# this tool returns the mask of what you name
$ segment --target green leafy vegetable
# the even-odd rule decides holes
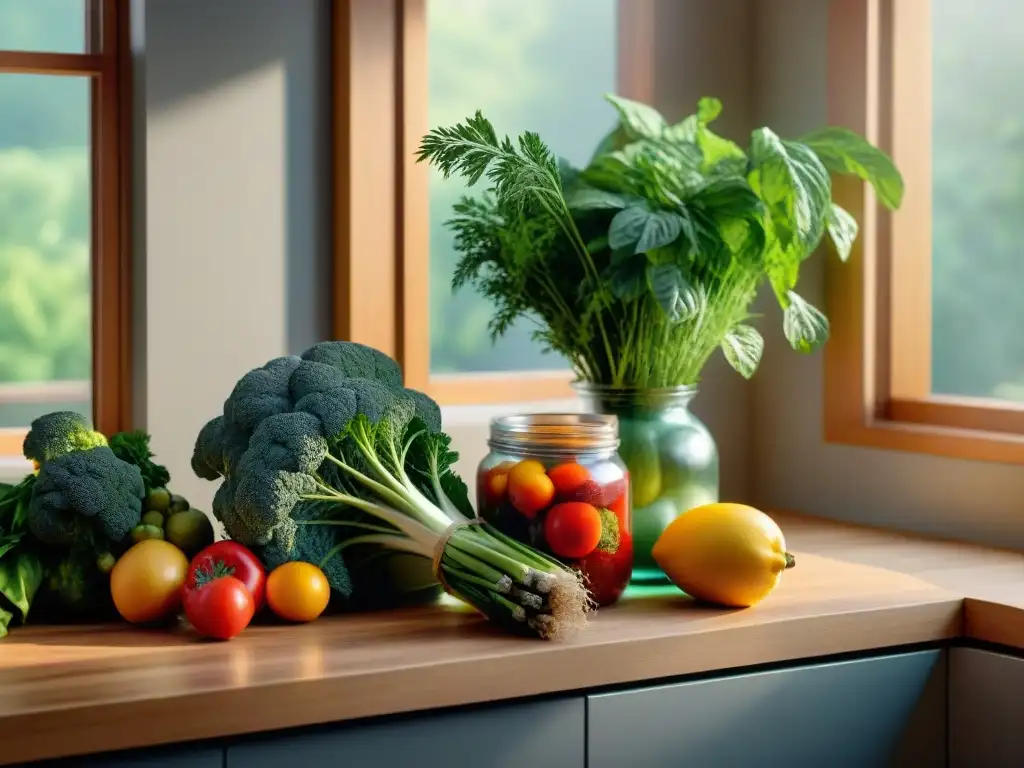
[[[695,384],[707,359],[719,348],[741,375],[753,376],[763,351],[762,335],[744,322],[760,285],[769,282],[784,312],[783,328],[792,347],[802,352],[812,352],[828,338],[828,323],[823,314],[795,294],[802,265],[827,235],[842,260],[848,258],[858,229],[852,216],[832,202],[831,172],[857,176],[873,185],[881,203],[895,209],[902,199],[903,182],[888,156],[854,133],[830,127],[791,141],[764,127],[753,132],[748,151],[709,129],[723,107],[717,99],[701,99],[694,114],[671,126],[653,107],[616,96],[607,96],[620,122],[600,143],[586,167],[578,170],[555,158],[536,133],[524,133],[515,140],[501,137],[481,112],[457,125],[433,129],[423,138],[418,156],[448,176],[461,175],[471,187],[486,178],[489,189],[481,196],[460,200],[449,223],[460,256],[452,288],[471,285],[496,306],[489,330],[495,339],[522,317],[537,322],[536,340],[568,360],[579,380],[614,387],[653,388]]]
[[[116,456],[123,461],[137,466],[140,470],[147,495],[153,489],[165,488],[170,480],[170,474],[166,467],[153,461],[154,455],[150,448],[151,437],[145,430],[135,430],[113,434],[109,440],[109,446]]]
[[[415,555],[432,564],[434,578],[424,584],[422,568],[412,589],[419,591],[440,579],[450,591],[492,619],[514,630],[547,638],[566,634],[584,624],[589,601],[579,576],[558,563],[475,520],[465,484],[451,471],[457,457],[441,427],[439,406],[423,394],[403,387],[397,365],[383,354],[346,342],[329,342],[298,357],[278,358],[242,377],[224,405],[224,411],[199,432],[192,463],[200,477],[216,474],[225,478],[215,497],[213,511],[233,540],[254,548],[269,567],[293,560],[311,561],[323,569],[334,592],[351,599],[359,578],[353,578],[348,565],[365,562],[356,554],[369,548],[381,554]],[[234,453],[240,441],[246,448]]]

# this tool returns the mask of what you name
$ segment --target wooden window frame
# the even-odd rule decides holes
[[[406,385],[426,392],[443,405],[490,404],[572,397],[570,371],[437,374],[430,371],[429,286],[429,167],[415,162],[416,148],[428,128],[427,33],[426,0],[333,0],[334,197],[334,337],[362,342],[394,355],[403,367]],[[653,99],[655,0],[619,0],[618,37],[619,59],[617,91],[644,102]]]
[[[825,349],[825,440],[831,442],[1004,463],[1024,463],[1024,405],[965,397],[936,396],[931,393],[931,78],[930,1],[911,3],[894,0],[831,0],[828,37],[828,122],[856,130],[892,153],[907,182],[902,210],[892,215],[879,205],[866,185],[845,179],[835,180],[834,198],[863,224],[848,264],[829,263],[826,269],[826,293],[833,334]]]
[[[10,73],[91,78],[90,132],[91,159],[91,242],[92,320],[91,335],[93,420],[97,429],[108,434],[128,428],[131,422],[131,334],[130,189],[130,46],[129,3],[118,0],[86,0],[86,53],[59,53],[0,50],[0,74]],[[0,429],[0,457],[21,456],[23,439],[27,429]]]

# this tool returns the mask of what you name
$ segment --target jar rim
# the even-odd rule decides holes
[[[534,413],[509,415],[496,418],[491,421],[489,447],[524,451],[579,452],[613,450],[619,446],[618,429],[618,418],[613,415],[589,413]]]

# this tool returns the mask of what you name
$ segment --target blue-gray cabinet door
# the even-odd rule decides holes
[[[30,764],[34,768],[223,768],[224,756],[224,748],[218,745],[175,745],[122,752],[69,758]]]
[[[950,720],[950,768],[1000,768],[1024,764],[1024,737],[1024,659],[977,649],[955,648],[950,651],[950,675],[949,698]]]
[[[342,768],[358,768],[415,766],[419,768],[585,768],[585,702],[582,696],[571,699],[537,701],[426,714],[405,718],[364,721],[311,730],[254,737],[228,745],[226,768],[299,768],[303,766],[328,766]]]
[[[937,650],[866,659],[828,663],[693,681],[588,697],[588,768],[837,768],[879,768],[891,764],[927,768],[945,766],[945,660]]]

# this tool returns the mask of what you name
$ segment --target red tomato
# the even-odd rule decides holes
[[[580,502],[566,502],[555,505],[548,513],[544,525],[545,538],[551,551],[562,558],[577,559],[587,556],[596,548],[600,540],[602,530],[600,514],[594,506]]]
[[[227,640],[239,634],[248,626],[255,612],[255,606],[251,592],[242,581],[232,576],[222,576],[213,579],[197,587],[185,590],[184,596],[185,615],[197,632],[204,636],[222,640]]]
[[[632,572],[633,560],[633,548],[631,535],[623,534],[617,552],[611,553],[595,550],[576,565],[585,576],[587,587],[592,597],[599,606],[607,606],[617,601],[627,587]]]
[[[242,545],[232,541],[220,541],[209,546],[198,553],[191,562],[185,586],[185,590],[194,589],[204,583],[221,577],[232,576],[240,580],[249,591],[253,599],[255,610],[258,611],[263,605],[265,596],[266,574],[263,564],[251,551]]]

